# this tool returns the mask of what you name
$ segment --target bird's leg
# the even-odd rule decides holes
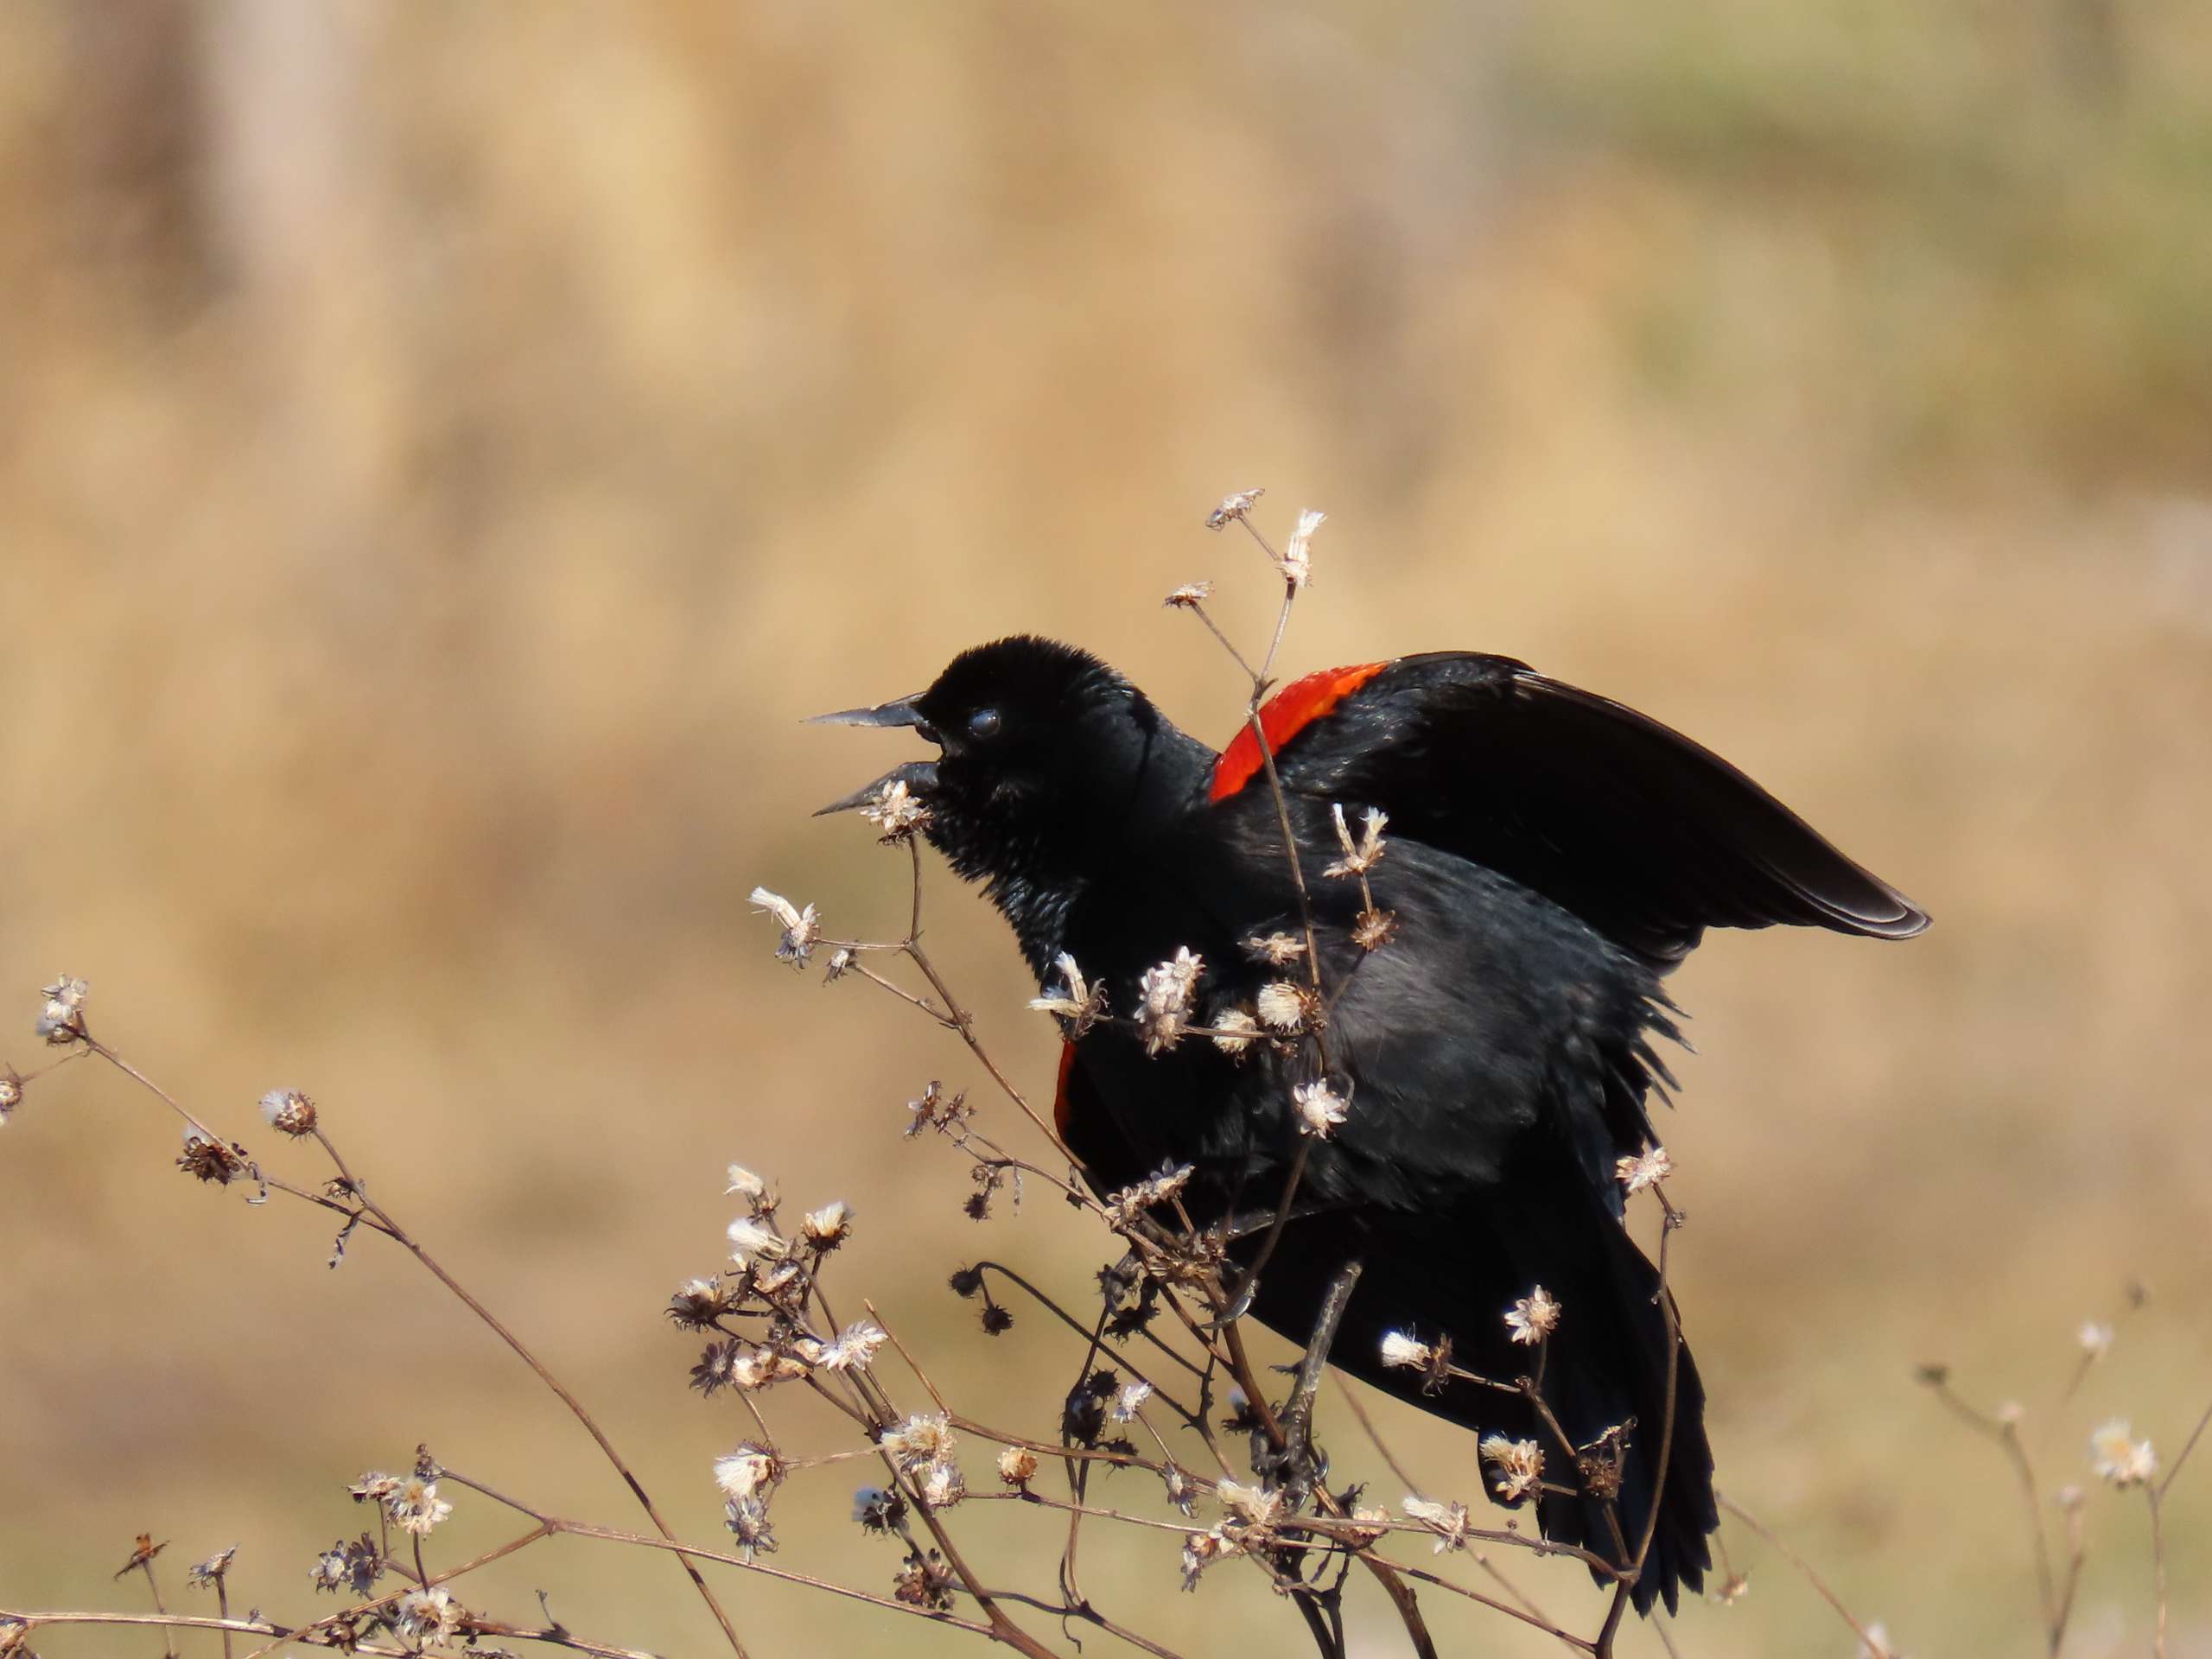
[[[1332,1279],[1318,1311],[1313,1332],[1296,1374],[1293,1394],[1281,1418],[1287,1441],[1280,1459],[1281,1481],[1299,1502],[1326,1478],[1326,1459],[1312,1444],[1313,1415],[1319,1383],[1343,1315],[1364,1266],[1356,1258],[1346,1262]]]
[[[1250,1312],[1260,1282],[1260,1272],[1273,1240],[1283,1224],[1324,1213],[1330,1206],[1319,1203],[1294,1206],[1287,1211],[1281,1207],[1236,1213],[1217,1224],[1223,1242],[1229,1243],[1265,1234],[1270,1241],[1250,1264],[1241,1268],[1232,1298],[1214,1319],[1199,1327],[1209,1336]]]

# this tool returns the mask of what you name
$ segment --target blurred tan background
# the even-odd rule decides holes
[[[720,1259],[728,1159],[860,1212],[840,1294],[871,1297],[981,1415],[1045,1425],[1075,1358],[1034,1316],[989,1346],[943,1275],[986,1250],[1080,1289],[1098,1244],[1055,1202],[969,1224],[952,1155],[898,1136],[923,1081],[977,1082],[958,1048],[867,987],[792,977],[743,896],[765,881],[858,932],[896,931],[904,875],[855,823],[805,817],[903,750],[799,717],[916,689],[958,647],[1015,628],[1062,633],[1108,654],[1200,733],[1234,728],[1235,674],[1161,593],[1207,575],[1249,638],[1271,604],[1257,556],[1198,524],[1224,490],[1265,484],[1264,524],[1328,508],[1290,668],[1454,645],[1506,651],[1649,709],[1739,761],[1938,918],[1910,946],[1724,934],[1676,978],[1699,1049],[1669,1136],[1692,1225],[1676,1258],[1727,1491],[1787,1534],[1912,1655],[2037,1652],[2022,1522],[2001,1463],[1911,1382],[1915,1361],[1947,1358],[1972,1396],[2023,1402],[2045,1487],[2085,1478],[2088,1429],[2124,1413],[2170,1457],[2212,1390],[2212,1136],[2202,1050],[2212,980],[2212,11],[2177,0],[1212,6],[463,5],[10,0],[0,41],[0,982],[14,988],[0,1059],[35,1065],[35,988],[60,968],[91,978],[95,1028],[296,1179],[315,1170],[251,1115],[264,1089],[305,1087],[376,1189],[594,1401],[687,1533],[718,1533],[707,1460],[740,1437],[741,1413],[684,1389],[696,1345],[659,1319],[667,1288]],[[237,1539],[236,1600],[306,1613],[311,1554],[360,1522],[342,1484],[428,1441],[456,1468],[622,1525],[632,1511],[558,1408],[403,1257],[366,1237],[334,1275],[321,1218],[188,1185],[165,1112],[118,1077],[80,1064],[41,1081],[0,1139],[0,1604],[142,1605],[108,1574],[149,1527],[181,1566]],[[538,1586],[580,1631],[680,1654],[711,1652],[709,1627],[668,1561],[567,1543],[520,1557],[469,1596],[523,1618]],[[1093,1540],[1093,1589],[1186,1653],[1297,1651],[1296,1621],[1246,1572],[1178,1596],[1172,1539]],[[996,920],[933,868],[931,940],[1020,1079],[1047,1087],[1054,1046]],[[1732,1529],[1750,1597],[1686,1612],[1684,1653],[1849,1655],[1856,1643],[1783,1565]],[[957,1650],[969,1641],[729,1573],[726,1594],[756,1653]],[[2141,1504],[2098,1493],[2075,1656],[2147,1651],[2150,1567]],[[843,1468],[785,1490],[780,1562],[887,1589],[896,1552],[849,1525]],[[2175,1653],[2212,1652],[2212,1466],[2174,1493]],[[2132,1278],[2152,1291],[2075,1402],[2057,1407],[2082,1319],[2117,1316]],[[1016,1580],[1033,1517],[985,1505],[957,1516],[994,1580]],[[1393,1408],[1393,1433],[1470,1498],[1471,1448]],[[1431,1593],[1447,1652],[1547,1651]],[[1587,1580],[1512,1562],[1551,1611],[1590,1624]],[[440,1548],[495,1542],[507,1522],[465,1494]],[[41,1641],[52,1655],[150,1649],[97,1631]],[[794,1442],[828,1446],[832,1426],[779,1395]],[[1361,1651],[1403,1651],[1363,1590]],[[1339,1418],[1338,1467],[1375,1465]]]

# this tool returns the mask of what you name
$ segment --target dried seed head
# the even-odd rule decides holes
[[[1433,1554],[1464,1548],[1470,1520],[1465,1504],[1455,1501],[1446,1503],[1409,1495],[1402,1501],[1401,1509],[1407,1517],[1421,1524],[1438,1536]]]
[[[1064,982],[1064,989],[1056,995],[1047,987],[1046,994],[1029,1001],[1030,1009],[1049,1013],[1068,1022],[1064,1032],[1070,1040],[1079,1040],[1109,1009],[1104,986],[1090,983],[1082,974],[1073,956],[1062,952],[1054,963]]]
[[[1592,1446],[1578,1451],[1575,1459],[1583,1490],[1589,1497],[1603,1502],[1618,1498],[1624,1477],[1626,1427],[1610,1427]]]
[[[10,1116],[22,1103],[24,1097],[23,1084],[20,1075],[9,1067],[0,1066],[0,1126],[4,1126]]]
[[[1126,1423],[1135,1421],[1144,1402],[1154,1391],[1153,1384],[1144,1381],[1134,1381],[1121,1386],[1109,1408],[1109,1414],[1116,1422]]]
[[[1166,595],[1165,602],[1168,607],[1195,607],[1211,596],[1215,585],[1210,581],[1199,580],[1179,586]]]
[[[772,1448],[751,1442],[741,1443],[732,1452],[716,1459],[713,1465],[714,1479],[728,1500],[747,1500],[771,1488],[782,1480],[787,1471],[785,1465]]]
[[[315,1590],[333,1592],[350,1588],[358,1595],[367,1596],[386,1567],[374,1540],[365,1532],[356,1541],[337,1541],[329,1550],[318,1555],[310,1571],[311,1581]]]
[[[936,1549],[911,1554],[893,1581],[894,1598],[903,1604],[934,1611],[949,1611],[953,1605],[955,1578]]]
[[[1394,912],[1370,906],[1362,910],[1354,918],[1351,937],[1355,945],[1363,951],[1372,952],[1388,943],[1395,931],[1397,918]]]
[[[821,937],[821,925],[815,906],[810,903],[802,908],[762,886],[751,891],[750,902],[774,918],[782,931],[777,951],[778,959],[804,967]]]
[[[757,1217],[745,1217],[731,1222],[725,1232],[732,1249],[734,1262],[741,1267],[779,1261],[787,1253],[790,1245],[770,1227]]]
[[[408,1476],[385,1502],[391,1521],[404,1530],[417,1536],[427,1535],[452,1514],[453,1504],[438,1497],[436,1483],[418,1474]]]
[[[853,1507],[853,1518],[865,1531],[880,1534],[893,1531],[903,1522],[907,1512],[907,1506],[902,1495],[894,1489],[864,1486],[856,1490]]]
[[[1195,1513],[1196,1485],[1188,1472],[1171,1458],[1162,1466],[1161,1474],[1165,1492],[1169,1502],[1188,1517]]]
[[[188,1586],[203,1588],[218,1586],[225,1576],[239,1547],[235,1543],[188,1569]]]
[[[756,1392],[807,1373],[808,1367],[801,1359],[773,1347],[760,1345],[734,1352],[729,1361],[728,1376],[730,1385],[741,1392]]]
[[[904,779],[894,779],[862,808],[863,817],[878,824],[883,832],[880,840],[887,845],[907,841],[930,821],[929,807],[912,794]]]
[[[1272,1526],[1282,1512],[1285,1499],[1281,1491],[1245,1485],[1224,1478],[1216,1484],[1216,1497],[1232,1518],[1248,1528],[1262,1529]]]
[[[391,1615],[393,1630],[404,1640],[421,1645],[449,1640],[460,1633],[466,1610],[443,1587],[410,1590],[398,1599]]]
[[[1311,580],[1311,543],[1314,533],[1325,520],[1326,514],[1319,510],[1306,509],[1300,512],[1295,526],[1278,561],[1279,569],[1291,590],[1302,590]]]
[[[1672,1173],[1673,1165],[1663,1146],[1649,1145],[1638,1155],[1620,1157],[1616,1162],[1616,1178],[1624,1189],[1625,1195],[1631,1196],[1645,1188],[1659,1185]]]
[[[335,1592],[348,1583],[346,1545],[340,1540],[330,1549],[317,1554],[310,1571],[311,1584],[316,1591]]]
[[[221,1143],[194,1127],[184,1131],[181,1151],[175,1166],[201,1181],[225,1185],[248,1174],[249,1160],[243,1145]]]
[[[756,1215],[773,1210],[775,1204],[764,1180],[752,1171],[733,1162],[728,1166],[726,1196],[734,1195],[742,1198]]]
[[[1274,1031],[1288,1034],[1305,1029],[1312,1009],[1310,988],[1290,981],[1275,981],[1262,987],[1255,998],[1255,1008],[1259,1022]]]
[[[2101,1359],[2108,1353],[2113,1342],[2114,1333],[2112,1325],[2092,1321],[2082,1324],[2078,1333],[2078,1340],[2084,1353],[2091,1360]]]
[[[887,1334],[873,1321],[863,1319],[847,1325],[836,1339],[824,1346],[817,1360],[820,1367],[835,1372],[866,1369],[887,1339]]]
[[[90,990],[86,980],[64,974],[57,976],[56,981],[42,988],[43,1006],[34,1029],[36,1035],[51,1046],[65,1046],[86,1037],[83,1011]]]
[[[1328,1140],[1347,1119],[1349,1104],[1325,1080],[1294,1085],[1293,1091],[1294,1104],[1300,1133]]]
[[[1147,1052],[1154,1055],[1177,1046],[1188,1025],[1193,991],[1203,969],[1203,960],[1186,947],[1180,947],[1173,958],[1147,969],[1140,978],[1137,1022]]]
[[[842,1201],[836,1201],[804,1216],[801,1225],[802,1236],[818,1251],[825,1252],[836,1249],[851,1234],[851,1208]]]
[[[1428,1344],[1421,1342],[1408,1332],[1391,1332],[1382,1337],[1380,1346],[1382,1362],[1385,1367],[1426,1370],[1434,1359],[1435,1350]]]
[[[1544,1464],[1542,1450],[1535,1440],[1513,1440],[1499,1433],[1485,1437],[1478,1446],[1481,1459],[1492,1465],[1492,1485],[1500,1498],[1508,1503],[1516,1503],[1540,1491]]]
[[[725,1504],[726,1524],[738,1541],[748,1560],[755,1552],[774,1553],[777,1546],[769,1519],[765,1495],[728,1500]]]
[[[857,959],[856,952],[849,947],[838,947],[833,952],[825,968],[823,982],[826,984],[834,982],[844,976],[852,967]]]
[[[743,1345],[737,1338],[709,1343],[702,1351],[700,1360],[690,1369],[689,1386],[710,1397],[725,1387],[735,1386],[734,1370],[741,1354],[744,1351]]]
[[[997,1462],[998,1477],[1001,1483],[1012,1488],[1023,1488],[1037,1474],[1039,1465],[1036,1455],[1026,1447],[1009,1446],[1001,1451]]]
[[[1266,492],[1264,486],[1255,486],[1230,493],[1208,515],[1205,524],[1211,530],[1219,531],[1228,524],[1245,518],[1253,505]]]
[[[1732,1605],[1744,1598],[1748,1592],[1748,1573],[1738,1572],[1731,1574],[1713,1594],[1713,1599],[1722,1605]]]
[[[1513,1343],[1534,1346],[1556,1330],[1562,1312],[1561,1306],[1540,1285],[1534,1287],[1529,1296],[1517,1300],[1503,1316]]]
[[[931,1464],[949,1460],[956,1440],[944,1414],[910,1415],[902,1424],[882,1430],[878,1443],[891,1454],[903,1473],[912,1474]]]
[[[1185,1536],[1181,1554],[1182,1587],[1187,1592],[1195,1590],[1201,1574],[1218,1560],[1242,1553],[1243,1545],[1218,1526],[1207,1532]]]
[[[1357,841],[1349,828],[1342,804],[1332,804],[1331,815],[1344,857],[1325,868],[1324,875],[1334,878],[1363,876],[1372,871],[1387,849],[1382,833],[1388,821],[1387,814],[1370,807],[1363,814],[1361,833]]]
[[[931,1510],[944,1509],[957,1503],[968,1494],[963,1475],[956,1464],[948,1459],[941,1459],[928,1465],[920,1475],[918,1490],[924,1502]]]
[[[1243,950],[1254,960],[1269,966],[1281,967],[1298,959],[1306,953],[1306,946],[1303,939],[1280,930],[1263,936],[1256,935],[1246,938],[1241,942]]]
[[[298,1090],[280,1090],[270,1091],[260,1099],[259,1107],[264,1121],[280,1132],[296,1138],[309,1135],[317,1125],[317,1109],[310,1096]]]
[[[1107,1195],[1102,1205],[1114,1220],[1123,1225],[1129,1225],[1151,1209],[1173,1199],[1185,1189],[1195,1172],[1192,1166],[1185,1165],[1172,1168],[1165,1166],[1145,1180]]]
[[[1233,1058],[1241,1059],[1261,1035],[1260,1027],[1254,1016],[1236,1007],[1226,1007],[1212,1016],[1210,1039],[1218,1050]]]
[[[2090,1438],[2094,1472],[2120,1489],[2146,1484],[2157,1476],[2158,1465],[2151,1440],[2134,1441],[2126,1419],[2113,1419],[2099,1427]]]
[[[730,1307],[725,1283],[717,1276],[684,1281],[671,1296],[664,1313],[680,1329],[696,1330],[707,1327]]]
[[[368,1471],[348,1487],[349,1493],[355,1503],[373,1501],[381,1503],[397,1493],[401,1484],[400,1478],[377,1471]]]

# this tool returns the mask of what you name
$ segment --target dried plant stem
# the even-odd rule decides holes
[[[588,1409],[556,1376],[500,1320],[368,1193],[326,1134],[318,1126],[313,1135],[333,1161],[349,1195],[381,1230],[398,1243],[527,1365],[587,1431],[664,1539],[675,1536],[648,1492]],[[220,1140],[169,1094],[111,1048],[86,1039],[95,1052],[162,1099],[209,1139]],[[682,1564],[738,1659],[747,1659],[747,1651],[728,1615],[696,1567],[687,1560]]]
[[[2146,1484],[2145,1489],[2150,1518],[2155,1600],[2155,1618],[2153,1647],[2154,1659],[2166,1659],[2169,1600],[2162,1516],[2162,1485]]]
[[[167,1631],[177,1630],[224,1630],[238,1634],[276,1637],[280,1643],[293,1638],[290,1630],[269,1620],[234,1619],[185,1615],[142,1614],[94,1611],[42,1611],[35,1612],[0,1611],[0,1618],[19,1624],[29,1630],[42,1627],[102,1626],[156,1628]],[[355,1653],[404,1659],[416,1659],[411,1650],[362,1641],[353,1649]]]
[[[984,1613],[993,1637],[1034,1659],[1053,1659],[1050,1650],[1012,1620],[967,1562],[938,1512],[879,1440],[877,1452],[894,1484],[905,1491],[945,1561]],[[899,1421],[899,1412],[869,1370],[855,1372],[849,1379],[854,1391],[864,1404],[872,1428],[877,1432]],[[838,1323],[817,1281],[810,1292],[833,1329]],[[826,1395],[833,1391],[823,1387],[817,1390]]]
[[[2068,1510],[2068,1562],[2056,1607],[2048,1633],[2048,1659],[2058,1659],[2063,1643],[2086,1557],[2086,1538],[2081,1504],[2075,1503]]]
[[[2054,1580],[2036,1480],[2027,1451],[2015,1423],[1980,1412],[1955,1392],[1946,1380],[1934,1380],[1928,1383],[1941,1403],[1976,1433],[1997,1444],[2004,1452],[2018,1484],[2029,1529],[2042,1618],[2055,1650],[2059,1633],[2063,1628],[2062,1599]]]
[[[2212,1426],[2212,1405],[2208,1405],[2203,1414],[2200,1415],[2182,1448],[2157,1488],[2161,1497],[2168,1491],[2206,1433],[2208,1426]]]
[[[998,1599],[1022,1604],[1057,1618],[1083,1621],[1160,1659],[1181,1659],[1175,1651],[1118,1624],[1103,1615],[1088,1599],[1058,1603],[1018,1592],[995,1590],[991,1593]]]
[[[143,1571],[147,1580],[157,1615],[166,1619],[166,1610],[155,1573],[150,1553],[137,1563]],[[163,1624],[163,1639],[166,1659],[175,1659],[174,1642],[170,1637],[168,1625]]]
[[[899,947],[938,995],[950,1025],[1001,1091],[1076,1169],[1084,1168],[1084,1161],[1068,1147],[1053,1125],[1039,1116],[1022,1092],[1007,1077],[988,1052],[975,1032],[973,1015],[961,1004],[921,946],[919,921],[922,874],[918,842],[910,837],[907,845],[911,855],[913,896],[909,933]]]
[[[1758,1520],[1718,1491],[1714,1493],[1717,1506],[1742,1522],[1793,1566],[1866,1646],[1871,1652],[1881,1650],[1866,1625],[1853,1615],[1814,1568]]]
[[[531,1642],[607,1659],[659,1659],[658,1656],[639,1649],[590,1642],[557,1626],[527,1627],[481,1618],[471,1618],[463,1627],[469,1634]]]

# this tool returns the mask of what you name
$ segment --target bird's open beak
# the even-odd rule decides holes
[[[894,783],[904,783],[912,795],[925,800],[937,783],[937,766],[934,761],[910,761],[899,766],[857,791],[816,810],[814,817],[860,809],[873,804]]]
[[[812,717],[808,723],[883,728],[906,727],[917,729],[926,740],[937,741],[937,734],[916,707],[920,693],[870,708],[855,709]],[[860,809],[874,802],[893,783],[904,782],[911,793],[925,798],[938,781],[935,761],[920,760],[904,763],[862,788],[817,810],[814,817]]]
[[[810,717],[806,723],[880,728],[911,727],[921,729],[925,735],[932,735],[917,706],[920,693],[869,708],[859,708]]]

